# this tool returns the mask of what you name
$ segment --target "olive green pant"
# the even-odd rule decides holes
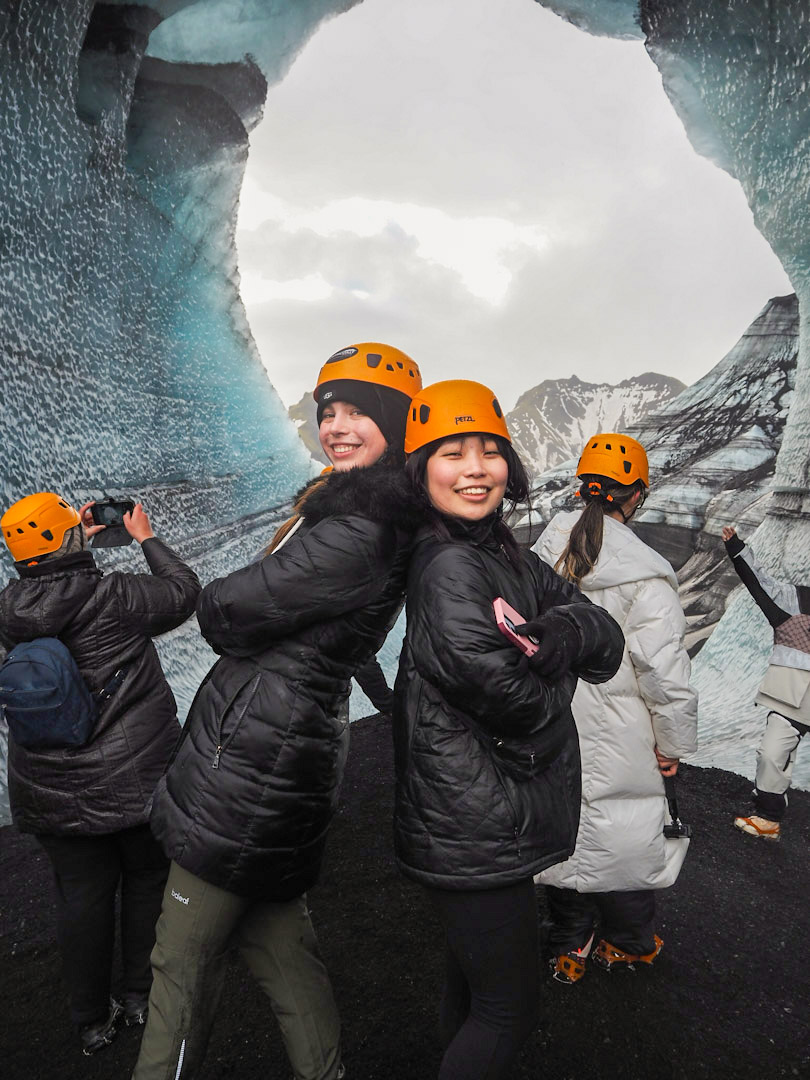
[[[193,1080],[199,1074],[220,998],[229,948],[235,944],[270,1001],[277,1019],[296,1080],[336,1080],[340,1066],[340,1023],[327,971],[320,956],[305,897],[277,904],[237,896],[207,883],[172,863],[156,930],[156,943],[151,957],[154,979],[150,995],[148,1018],[132,1080]]]

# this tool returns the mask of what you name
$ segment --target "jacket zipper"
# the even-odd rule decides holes
[[[218,770],[222,753],[229,745],[238,730],[242,720],[256,693],[262,676],[258,674],[241,684],[228,702],[220,717],[219,732],[219,739],[211,765],[212,769]],[[226,718],[239,695],[252,681],[253,685],[241,710],[238,715],[234,726],[226,740],[222,737]]]
[[[513,818],[513,831],[518,859],[522,858],[518,827],[518,817],[514,804],[505,784],[499,768],[496,761],[492,758],[495,771],[509,807]]]

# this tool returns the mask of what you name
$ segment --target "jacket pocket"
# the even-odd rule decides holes
[[[261,680],[261,673],[252,676],[241,684],[227,702],[218,719],[217,726],[215,751],[211,765],[211,769],[218,769],[221,757],[228,747],[237,733],[246,713],[256,694]],[[238,704],[238,700],[245,690],[244,700]],[[228,725],[229,718],[233,720],[232,724]]]

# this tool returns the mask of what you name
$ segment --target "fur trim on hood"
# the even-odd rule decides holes
[[[355,468],[344,471],[334,471],[310,481],[298,494],[294,508],[309,522],[319,521],[329,516],[344,515],[361,515],[377,521],[389,521],[408,532],[413,532],[425,519],[425,512],[420,500],[413,491],[404,473],[395,467],[378,463],[365,468]]]

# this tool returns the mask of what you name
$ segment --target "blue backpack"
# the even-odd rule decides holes
[[[15,645],[0,667],[0,707],[8,725],[9,732],[15,743],[24,748],[37,750],[80,747],[88,741],[99,714],[96,699],[89,690],[70,651],[59,639],[46,637]]]

